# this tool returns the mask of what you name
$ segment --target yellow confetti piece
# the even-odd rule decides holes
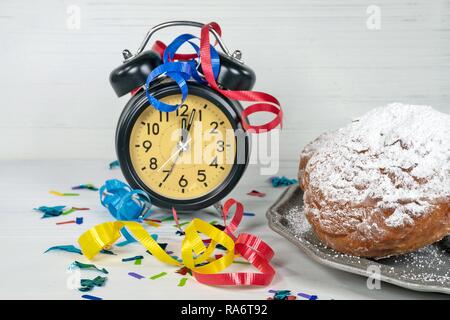
[[[51,190],[48,192],[53,195],[60,196],[79,196],[79,194],[77,193],[62,193],[57,191]]]
[[[153,221],[146,221],[147,224],[154,227],[159,227],[162,225],[158,223]]]

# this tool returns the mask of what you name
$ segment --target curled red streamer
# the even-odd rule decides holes
[[[257,269],[260,273],[243,272],[210,274],[193,273],[194,277],[201,283],[209,285],[253,285],[264,286],[270,284],[276,272],[270,264],[270,261],[274,255],[274,252],[269,245],[256,236],[251,234],[243,233],[238,235],[237,237],[233,234],[242,220],[244,209],[242,203],[231,198],[226,201],[223,207],[222,214],[225,222],[231,208],[235,206],[233,218],[224,231],[235,241],[235,254],[240,256],[246,260]]]
[[[258,133],[268,132],[279,126],[282,127],[282,122],[283,114],[280,102],[273,96],[265,92],[236,90],[224,90],[219,88],[215,80],[212,68],[210,49],[210,38],[209,33],[212,28],[221,37],[221,27],[215,22],[211,22],[203,26],[201,30],[200,43],[200,58],[202,65],[203,74],[210,87],[227,97],[234,100],[250,102],[257,102],[245,108],[241,115],[241,120],[243,128],[247,131]],[[264,112],[271,113],[275,115],[274,119],[266,123],[259,125],[251,125],[247,117],[260,112]],[[167,45],[160,41],[156,41],[152,49],[162,56]],[[198,58],[197,54],[175,54],[173,60],[188,60]]]

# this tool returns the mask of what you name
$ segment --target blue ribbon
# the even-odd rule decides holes
[[[150,104],[158,110],[164,112],[171,112],[176,110],[186,99],[188,95],[188,86],[186,81],[192,78],[200,84],[206,85],[207,83],[199,73],[198,70],[199,63],[194,59],[186,61],[173,61],[176,52],[183,44],[188,43],[193,47],[196,52],[198,57],[200,57],[200,48],[190,40],[199,38],[190,34],[182,34],[173,40],[166,48],[163,54],[163,64],[152,70],[147,79],[146,84],[146,95]],[[160,77],[165,76],[169,77],[175,81],[179,87],[182,95],[180,103],[175,105],[165,103],[155,98],[149,91],[150,85],[155,79]],[[211,60],[214,77],[217,79],[220,69],[220,58],[216,49],[210,44]]]
[[[140,222],[151,214],[150,207],[151,209],[151,202],[149,196],[143,191],[138,189],[134,190],[126,184],[116,179],[107,180],[103,186],[99,189],[100,199],[102,204],[117,220],[132,221]]]

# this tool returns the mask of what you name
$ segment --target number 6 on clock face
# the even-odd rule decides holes
[[[166,208],[174,207],[180,210],[194,210],[207,207],[218,202],[230,192],[239,180],[245,170],[249,155],[249,143],[240,123],[239,115],[242,109],[239,103],[231,101],[207,87],[188,82],[190,95],[176,111],[168,113],[159,111],[149,104],[144,92],[139,93],[129,101],[120,118],[116,133],[116,149],[123,174],[132,187],[142,189],[150,195],[155,205]],[[169,104],[177,104],[181,99],[178,87],[168,82],[151,89],[157,99]]]

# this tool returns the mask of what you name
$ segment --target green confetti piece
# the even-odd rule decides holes
[[[82,255],[82,251],[78,248],[72,245],[62,245],[60,246],[55,246],[51,247],[44,252],[45,253],[49,252],[50,251],[59,250],[68,252],[77,253],[81,255]]]
[[[168,274],[166,272],[162,272],[160,273],[152,276],[148,279],[155,280],[164,276]]]
[[[235,261],[237,260],[233,261],[233,263],[239,264],[250,265],[250,263],[245,261]]]
[[[178,225],[181,227],[190,223],[190,221],[185,222],[181,223]],[[172,226],[178,228],[178,226],[176,225],[174,225]]]
[[[181,287],[185,286],[186,282],[187,282],[188,278],[184,278],[180,279],[180,280],[178,284],[179,287]]]
[[[70,266],[81,268],[79,269],[93,269],[103,273],[108,274],[108,271],[104,268],[101,269],[96,266],[93,264],[86,264],[76,261]]]
[[[71,208],[67,210],[62,212],[62,215],[67,215],[76,211],[74,208]]]
[[[142,261],[142,259],[136,259],[134,263],[136,265],[141,265]]]
[[[218,224],[218,222],[214,220],[210,222],[208,222],[212,225]]]
[[[91,280],[92,279],[81,279],[80,283],[81,287],[80,289],[79,287],[79,291],[84,292],[91,291],[95,286],[99,286],[100,287],[104,285],[107,279],[107,277],[97,276],[97,277]]]
[[[167,217],[163,219],[161,219],[161,222],[169,221],[173,221],[174,219],[174,217],[172,216],[168,216],[170,217]]]

